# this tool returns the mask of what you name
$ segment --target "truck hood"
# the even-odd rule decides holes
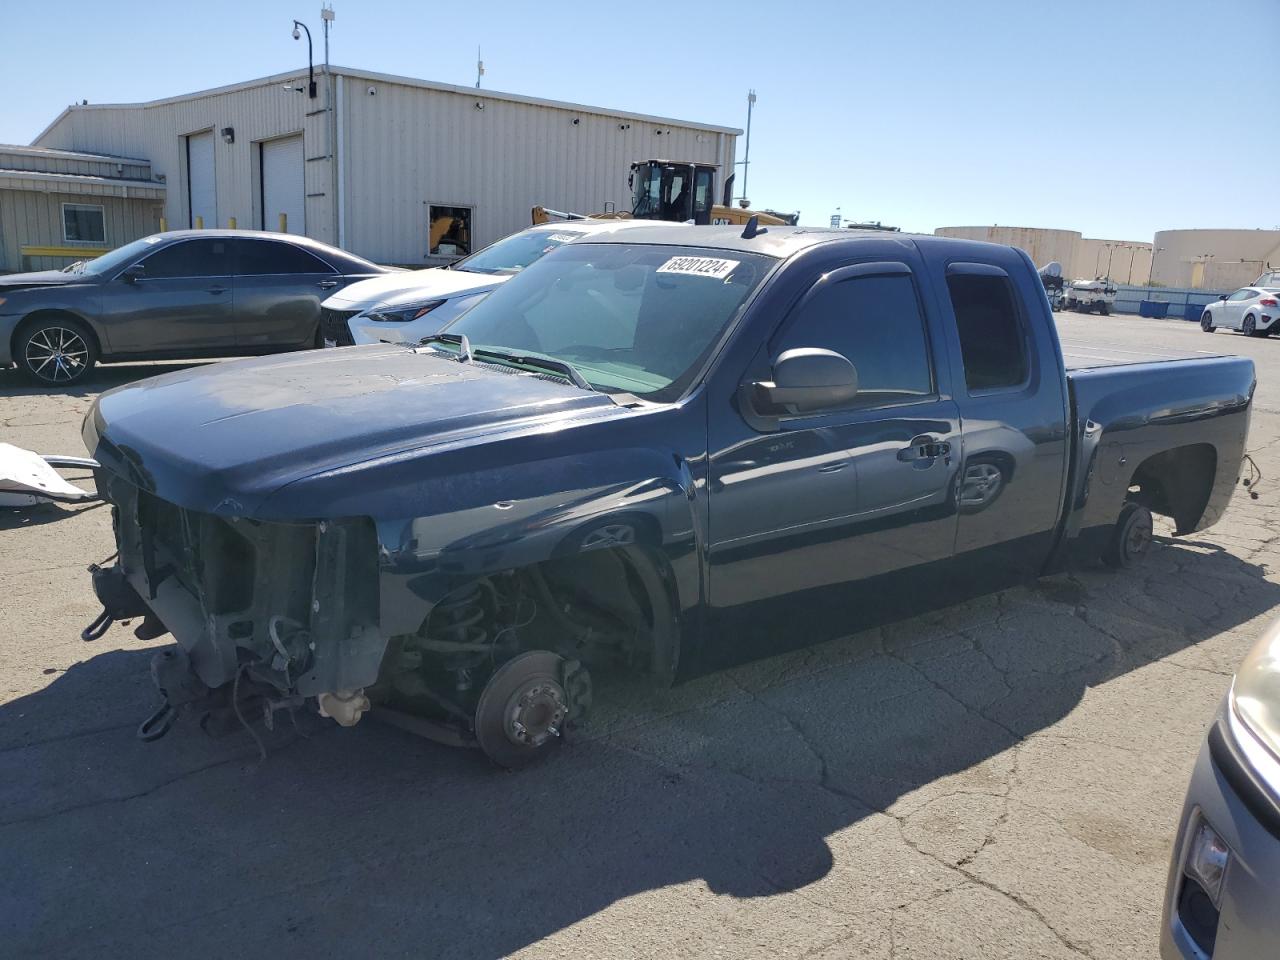
[[[540,428],[576,417],[601,417],[620,409],[609,396],[540,377],[479,365],[465,364],[431,351],[382,344],[336,350],[319,350],[191,368],[117,388],[102,394],[86,416],[83,431],[86,448],[105,468],[165,500],[196,511],[252,517],[267,498],[286,484],[323,472],[446,443],[453,446],[522,427]]]
[[[60,270],[41,271],[11,274],[0,276],[0,290],[10,291],[24,288],[50,286],[58,286],[76,283],[84,282],[88,279],[85,275],[76,273],[65,273]]]
[[[408,294],[420,294],[422,299],[447,298],[459,293],[482,289],[489,289],[509,277],[503,276],[433,268],[385,275],[351,284],[327,299],[322,305],[326,309],[344,311],[358,310],[362,311],[385,304],[390,299]]]

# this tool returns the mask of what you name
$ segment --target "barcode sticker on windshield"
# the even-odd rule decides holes
[[[579,233],[557,233],[549,235],[548,240],[560,243],[568,243],[573,241],[583,235]]]
[[[670,259],[657,269],[656,273],[668,273],[701,276],[723,280],[739,265],[740,261],[727,259],[686,256],[679,256]]]

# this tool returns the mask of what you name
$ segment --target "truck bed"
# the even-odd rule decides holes
[[[1142,363],[1179,360],[1200,359],[1224,355],[1217,351],[1181,350],[1163,350],[1158,348],[1134,349],[1132,345],[1111,344],[1091,339],[1077,339],[1069,337],[1060,337],[1065,366],[1068,371]]]

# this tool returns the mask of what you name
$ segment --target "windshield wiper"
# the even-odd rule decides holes
[[[475,356],[492,356],[519,366],[539,367],[559,374],[565,379],[581,389],[598,392],[573,365],[560,359],[511,351],[490,347],[482,347],[475,351]]]
[[[428,345],[434,342],[456,343],[460,350],[459,362],[471,362],[475,357],[469,340],[466,335],[442,333],[437,333],[426,336],[419,341],[419,345]]]

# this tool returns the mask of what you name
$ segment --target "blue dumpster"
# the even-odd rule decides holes
[[[1184,315],[1186,320],[1198,322],[1204,311],[1205,305],[1201,304],[1187,303]]]
[[[1139,306],[1139,314],[1141,317],[1154,318],[1163,318],[1167,317],[1169,303],[1162,301],[1158,301],[1142,300]]]

